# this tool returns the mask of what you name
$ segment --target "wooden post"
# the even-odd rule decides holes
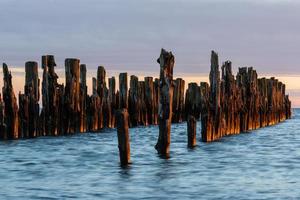
[[[38,66],[37,62],[30,61],[25,63],[25,71],[26,75],[25,82],[25,89],[24,87],[25,94],[28,98],[28,133],[31,138],[38,136],[38,129],[39,109],[39,85],[38,70]]]
[[[109,128],[114,128],[115,126],[115,111],[117,107],[116,108],[117,103],[116,102],[115,85],[115,77],[111,77],[110,79],[109,77],[109,99],[111,107],[111,116],[109,124]]]
[[[29,135],[29,97],[24,94],[21,94],[21,91],[19,94],[19,110],[18,114],[19,118],[19,138],[27,138],[31,137]]]
[[[183,79],[179,78],[178,77],[175,81],[174,93],[173,100],[173,113],[172,122],[174,123],[178,123],[183,121],[185,117],[184,97],[185,82]]]
[[[80,122],[79,124],[80,114],[80,65],[79,67],[80,60],[78,59],[70,58],[65,60],[65,74],[66,78],[65,97],[65,130],[67,134],[79,132]]]
[[[211,119],[208,121],[211,121],[212,125],[212,134],[213,140],[216,140],[220,138],[222,134],[221,133],[221,126],[222,120],[221,116],[222,116],[220,104],[220,86],[221,88],[220,81],[220,75],[219,66],[218,55],[213,50],[211,53],[211,68],[209,77],[210,83],[210,98],[209,96],[210,105]]]
[[[153,104],[154,98],[154,91],[153,86],[154,88],[153,79],[152,77],[146,77],[144,78],[145,86],[145,101],[147,112],[147,124],[150,125],[154,123],[154,108]]]
[[[130,78],[130,85],[128,103],[128,107],[130,122],[130,126],[133,127],[137,126],[140,120],[139,121],[140,109],[138,99],[138,77],[133,75]]]
[[[62,134],[64,132],[62,123],[64,120],[61,114],[65,112],[61,110],[64,108],[64,87],[57,82],[58,77],[54,69],[56,65],[55,60],[53,55],[46,55],[42,57],[42,67],[43,71],[42,90],[42,102],[43,108],[40,116],[41,120],[41,124],[39,128],[40,135],[50,135],[54,136]]]
[[[7,139],[6,128],[5,122],[4,109],[4,102],[2,101],[2,97],[0,92],[0,140]]]
[[[153,104],[154,108],[154,124],[157,125],[158,123],[158,118],[159,102],[160,97],[159,95],[160,91],[159,86],[159,79],[157,78],[155,78],[154,85],[154,106]]]
[[[139,118],[138,116],[139,121],[138,124],[143,126],[147,126],[148,124],[147,115],[147,111],[148,113],[145,101],[145,82],[143,81],[139,81],[138,84],[138,97],[139,113]]]
[[[191,115],[195,117],[197,119],[199,119],[201,110],[200,104],[201,102],[200,97],[201,99],[200,92],[200,87],[196,84],[198,83],[189,83],[188,86],[188,88],[186,92],[185,105],[186,120],[187,118],[188,120],[188,116]]]
[[[187,129],[188,143],[188,147],[191,148],[195,147],[196,145],[196,128],[197,124],[195,123],[197,123],[195,117],[191,115],[189,115],[187,121]]]
[[[19,135],[19,125],[18,110],[17,101],[14,92],[12,84],[12,77],[11,73],[8,69],[7,65],[3,62],[3,86],[2,90],[4,105],[5,105],[4,112],[4,120],[6,127],[6,129],[5,134],[3,138],[6,139],[18,139]]]
[[[167,157],[169,156],[170,136],[172,116],[173,88],[174,90],[173,81],[173,70],[175,59],[172,52],[168,52],[163,49],[162,48],[160,56],[157,61],[160,65],[160,90],[159,113],[159,135],[157,143],[155,147],[159,154],[163,156]]]
[[[100,112],[101,105],[100,102],[100,98],[97,92],[97,82],[96,78],[93,77],[92,79],[92,83],[93,93],[91,97],[90,96],[88,106],[89,124],[89,130],[93,132],[94,132],[99,130],[98,122],[99,124],[99,119],[98,119],[101,113]]]
[[[128,96],[127,94],[128,90],[127,73],[120,73],[119,76],[119,108],[124,108],[128,109]]]
[[[121,109],[117,111],[117,127],[118,143],[119,153],[121,166],[125,166],[129,164],[130,164],[130,141],[128,127],[128,113],[126,109]]]
[[[86,66],[85,64],[81,64],[80,67],[80,130],[78,130],[82,133],[87,131],[87,112],[86,114],[87,108],[87,93],[86,76]]]
[[[210,89],[208,83],[204,82],[201,82],[200,85],[200,103],[201,121],[201,131],[202,141],[205,142],[210,142],[213,140],[212,133],[212,124],[210,120],[211,120],[211,114],[209,104],[209,96]]]
[[[102,129],[104,126],[104,111],[103,113],[104,107],[107,105],[104,105],[105,100],[106,86],[106,79],[105,81],[106,73],[105,68],[103,66],[99,66],[97,72],[97,92],[100,99],[100,108],[98,120],[98,129]]]

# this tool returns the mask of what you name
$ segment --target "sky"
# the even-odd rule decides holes
[[[192,81],[206,80],[209,72],[211,49],[219,53],[220,64],[227,60],[231,60],[233,64],[233,70],[236,74],[238,67],[253,66],[260,76],[274,76],[285,82],[294,107],[300,107],[300,68],[297,64],[300,50],[300,26],[298,26],[300,17],[300,1],[294,0],[181,0],[30,0],[23,1],[17,0],[0,0],[0,61],[5,62],[11,67],[16,90],[22,89],[24,82],[24,65],[26,61],[32,60],[40,62],[42,54],[54,54],[58,65],[57,70],[64,70],[64,59],[73,57],[80,58],[81,62],[87,64],[90,77],[95,75],[97,66],[104,65],[109,76],[122,72],[137,73],[142,76],[159,74],[159,66],[156,61],[162,47],[173,52],[176,62],[174,70],[175,76],[182,77]],[[2,79],[0,84],[2,88]]]

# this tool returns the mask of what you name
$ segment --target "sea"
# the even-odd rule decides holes
[[[293,109],[293,118],[276,125],[222,138],[218,141],[204,144],[201,140],[201,122],[197,122],[197,146],[193,149],[187,148],[187,123],[172,124],[171,136],[170,159],[165,159],[160,157],[154,148],[158,135],[158,126],[139,127],[130,129],[131,164],[127,167],[120,167],[116,129],[106,129],[98,133],[84,133],[58,137],[43,137],[12,141],[0,141],[0,199],[123,199],[233,199],[300,199],[300,109]]]

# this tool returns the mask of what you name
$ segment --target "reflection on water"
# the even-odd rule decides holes
[[[38,199],[42,198],[51,199],[128,199],[152,198],[181,199],[187,198],[220,199],[278,199],[300,198],[300,110],[295,110],[293,119],[277,125],[243,134],[222,138],[219,142],[209,143],[198,142],[197,147],[191,150],[187,148],[186,123],[173,125],[172,130],[170,159],[163,159],[158,156],[154,148],[158,134],[158,130],[156,126],[134,128],[130,129],[131,141],[131,158],[132,164],[125,168],[120,167],[118,154],[117,137],[115,130],[105,130],[101,133],[78,134],[65,137],[47,137],[28,140],[8,141],[0,141],[0,199]],[[198,138],[200,138],[200,123],[198,123]]]

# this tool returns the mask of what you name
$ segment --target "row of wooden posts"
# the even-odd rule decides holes
[[[119,73],[119,88],[116,92],[116,82],[115,77],[108,78],[108,87],[106,81],[106,72],[103,66],[98,66],[97,77],[92,79],[92,94],[88,96],[86,80],[86,65],[80,63],[80,59],[65,59],[65,85],[57,83],[58,76],[55,72],[56,63],[53,55],[42,56],[42,106],[40,111],[40,80],[38,76],[38,63],[31,61],[25,63],[25,80],[24,93],[19,92],[19,106],[12,86],[12,76],[5,62],[3,66],[3,79],[4,83],[0,100],[0,138],[5,139],[33,138],[39,136],[55,136],[83,132],[97,132],[104,128],[112,128],[117,127],[119,139],[120,156],[124,159],[129,157],[129,144],[121,142],[129,142],[128,127],[155,125],[159,124],[159,134],[157,143],[155,147],[160,155],[168,155],[170,143],[170,129],[171,123],[177,123],[187,121],[188,146],[193,147],[196,143],[196,121],[201,120],[201,131],[202,141],[207,142],[215,141],[226,135],[234,134],[278,123],[291,117],[291,102],[285,92],[285,85],[276,79],[258,78],[256,71],[251,67],[239,68],[237,75],[233,75],[230,61],[223,62],[220,74],[218,55],[212,50],[211,57],[211,67],[209,77],[209,84],[205,82],[198,83],[189,83],[185,92],[185,82],[182,78],[173,79],[173,69],[175,61],[173,54],[162,49],[160,56],[157,61],[160,65],[159,79],[154,79],[146,76],[142,82],[134,75],[130,76],[128,89],[128,73]],[[121,156],[121,150],[127,154]]]

